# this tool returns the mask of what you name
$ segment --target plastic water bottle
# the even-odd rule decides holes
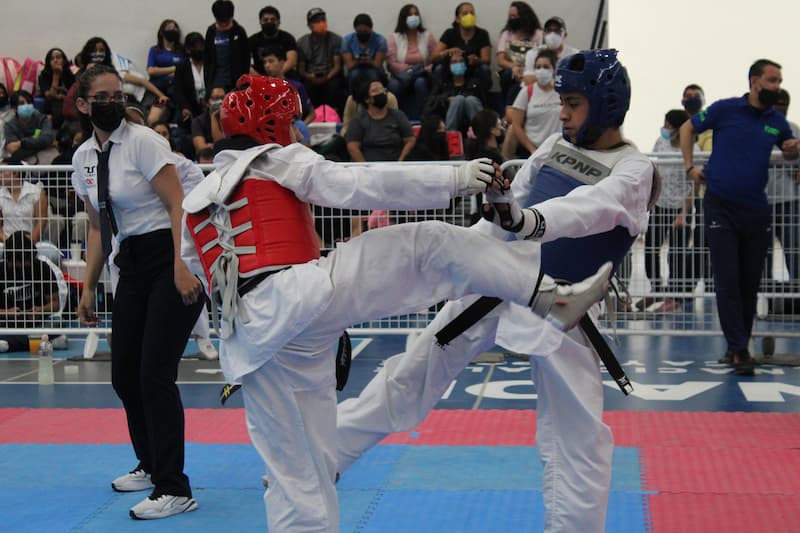
[[[42,336],[38,352],[38,381],[40,385],[51,385],[54,383],[53,360],[53,347],[48,335],[46,334]]]

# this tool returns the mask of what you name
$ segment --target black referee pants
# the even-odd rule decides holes
[[[155,497],[162,495],[191,496],[190,480],[184,473],[184,413],[179,391],[176,383],[179,363],[192,329],[204,304],[203,299],[189,307],[184,305],[174,284],[172,235],[170,230],[159,230],[147,234],[125,238],[114,261],[121,269],[113,306],[112,339],[112,385],[124,405],[131,440],[141,467],[151,474]]]
[[[706,239],[710,251],[719,320],[730,351],[741,351],[748,348],[756,310],[757,295],[768,248],[772,240],[769,208],[751,208],[731,203],[707,191],[704,198]]]

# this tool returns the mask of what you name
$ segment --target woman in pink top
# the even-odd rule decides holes
[[[435,37],[424,28],[419,9],[414,4],[407,4],[401,8],[395,30],[388,38],[387,64],[392,76],[388,86],[389,91],[398,96],[400,109],[404,111],[410,120],[419,120],[426,99],[430,91],[430,58],[436,43]]]

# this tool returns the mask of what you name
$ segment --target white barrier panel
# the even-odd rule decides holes
[[[650,154],[665,180],[663,196],[652,212],[648,231],[640,237],[618,270],[616,285],[620,294],[611,296],[608,310],[604,304],[602,328],[624,334],[683,334],[720,335],[710,262],[703,232],[702,202],[699,198],[688,204],[687,215],[677,221],[681,203],[673,200],[692,186],[685,179],[682,160],[676,155]],[[87,221],[70,185],[71,166],[0,166],[4,199],[12,190],[38,196],[42,203],[27,211],[20,209],[3,216],[4,239],[15,229],[27,230],[39,241],[35,254],[47,260],[10,269],[8,259],[21,250],[3,250],[5,311],[0,322],[0,334],[85,333],[90,329],[79,325],[75,315],[85,266],[83,254]],[[771,163],[768,195],[773,214],[774,244],[765,260],[762,286],[759,294],[755,335],[800,336],[795,310],[800,308],[800,284],[798,278],[800,215],[797,184],[798,166],[775,158]],[[438,220],[467,227],[479,217],[479,198],[457,198],[445,209],[407,212],[347,210],[313,206],[323,254],[332,250],[338,242],[385,225],[426,220]],[[365,333],[404,332],[423,328],[432,319],[438,306],[409,315],[397,316],[355,326],[353,330]],[[100,331],[110,330],[110,287],[105,276],[97,289],[98,313],[102,320]],[[27,310],[12,304],[29,294]],[[504,167],[521,167],[522,160],[507,162]],[[458,165],[464,162],[448,161],[433,164]],[[213,167],[205,164],[202,168],[207,172]]]

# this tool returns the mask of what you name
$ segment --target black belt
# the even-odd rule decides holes
[[[503,301],[497,298],[484,296],[477,300],[435,334],[438,346],[445,346],[484,317]],[[582,329],[608,371],[622,392],[627,396],[633,391],[633,387],[611,349],[588,315],[584,315],[581,319],[579,324]]]
[[[242,297],[256,287],[261,281],[274,274],[292,268],[287,266],[282,268],[263,272],[251,277],[240,277],[238,283],[237,291],[240,297]]]

